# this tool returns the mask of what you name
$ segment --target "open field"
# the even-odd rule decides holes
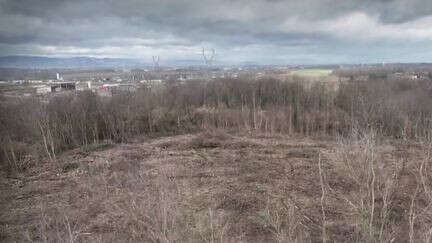
[[[430,193],[431,172],[427,148],[421,144],[409,144],[378,139],[371,133],[347,140],[311,139],[272,135],[249,134],[230,135],[216,129],[203,133],[160,138],[117,145],[95,145],[73,150],[58,156],[56,163],[41,161],[21,175],[14,177],[1,176],[0,213],[0,239],[5,242],[24,241],[53,242],[317,242],[324,239],[329,242],[409,242],[424,242],[431,237],[432,217],[429,208],[431,204]]]
[[[296,75],[301,77],[310,78],[317,78],[330,76],[333,71],[334,70],[326,69],[302,69],[300,70],[296,70],[291,72],[290,74],[292,75]]]

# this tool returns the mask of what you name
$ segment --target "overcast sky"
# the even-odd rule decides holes
[[[202,47],[215,49],[217,54],[216,58],[219,62],[236,63],[249,61],[264,64],[291,64],[397,62],[432,62],[432,0],[426,0],[167,0],[0,0],[0,55],[90,56],[101,57],[119,57],[136,58],[151,61],[151,55],[160,55],[161,63],[165,60],[199,60]]]

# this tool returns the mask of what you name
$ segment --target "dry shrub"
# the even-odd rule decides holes
[[[230,139],[232,139],[232,137],[220,129],[207,129],[206,131],[202,132],[192,139],[189,143],[190,148],[198,149],[203,148],[212,148],[221,147]]]
[[[394,240],[396,234],[395,229],[400,222],[397,222],[403,215],[396,215],[394,200],[402,167],[400,163],[390,164],[384,164],[381,156],[380,158],[379,146],[376,133],[373,130],[365,133],[354,133],[350,139],[340,139],[339,146],[337,152],[337,160],[338,172],[345,176],[348,183],[352,185],[351,191],[347,192],[341,191],[336,191],[337,196],[341,198],[345,202],[348,209],[347,215],[356,224],[356,233],[353,240],[360,242],[390,242]]]
[[[265,209],[259,212],[256,219],[260,225],[261,225],[272,234],[273,237],[276,242],[311,242],[310,234],[301,214],[294,204],[287,200],[279,198],[270,198],[269,196]]]
[[[33,146],[29,146],[29,145],[25,143],[8,140],[2,143],[2,153],[3,161],[5,161],[4,168],[7,172],[12,173],[18,173],[22,172],[31,167],[35,164],[39,156],[37,149]]]
[[[45,206],[41,206],[40,220],[37,232],[30,232],[28,231],[24,232],[24,238],[30,242],[34,242],[36,240],[39,242],[65,242],[69,243],[80,242],[80,237],[82,229],[70,215],[68,215],[68,211],[64,209],[58,208],[51,210],[53,212],[47,212]]]
[[[192,242],[220,243],[227,242],[226,234],[229,227],[229,221],[225,220],[226,216],[222,213],[224,212],[214,210],[208,207],[208,210],[204,210],[200,212],[196,212],[192,214],[192,221],[191,228],[189,232],[192,233],[188,240]]]
[[[432,145],[430,142],[422,143],[422,151],[424,156],[419,162],[418,160],[412,175],[416,177],[415,181],[416,185],[411,191],[410,196],[410,202],[408,214],[407,216],[409,225],[409,242],[431,242],[432,238],[432,214],[431,210],[432,204],[432,167],[430,164],[432,153]]]
[[[224,215],[219,212],[209,208],[203,211],[195,211],[188,207],[186,202],[181,196],[175,183],[167,182],[163,185],[159,185],[155,190],[147,191],[143,194],[137,192],[129,193],[129,197],[121,203],[114,206],[111,213],[114,218],[120,219],[115,227],[117,231],[124,232],[130,240],[134,241],[155,242],[207,242],[212,243],[221,242],[225,242],[224,238],[228,224],[225,222]]]
[[[117,218],[116,230],[125,232],[132,241],[168,242],[175,242],[180,240],[185,230],[185,225],[180,222],[186,223],[182,210],[180,210],[178,195],[175,191],[175,185],[160,185],[155,188],[139,193],[134,191],[128,192],[129,196],[124,201],[112,205],[111,213],[113,218]]]
[[[200,210],[190,207],[188,200],[188,188],[176,179],[175,170],[170,167],[146,170],[142,168],[134,162],[120,161],[118,163],[107,165],[96,174],[90,172],[85,186],[88,191],[86,194],[91,196],[86,201],[96,203],[94,207],[86,206],[89,212],[97,211],[93,217],[105,220],[98,223],[98,228],[110,229],[100,236],[102,242],[167,242],[225,242],[226,230],[228,226],[225,213],[209,208]],[[97,216],[100,212],[102,216]],[[101,203],[97,202],[102,199]]]

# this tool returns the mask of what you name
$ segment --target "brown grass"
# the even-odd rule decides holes
[[[431,237],[432,217],[430,208],[432,204],[431,187],[432,177],[428,145],[378,139],[375,133],[356,134],[338,141],[289,138],[284,136],[236,135],[217,130],[204,133],[152,139],[145,142],[74,150],[57,157],[57,163],[43,163],[39,166],[34,166],[16,177],[1,176],[1,193],[0,239],[5,242],[23,241],[42,242],[318,242],[428,242]]]

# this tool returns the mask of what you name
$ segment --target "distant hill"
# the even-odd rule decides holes
[[[106,68],[134,68],[153,67],[153,62],[146,60],[123,58],[105,58],[83,57],[66,57],[62,58],[56,57],[32,56],[0,56],[0,68],[9,68],[32,69],[83,69]],[[164,60],[160,62],[160,66],[200,66],[204,65],[202,60],[198,59],[194,60],[190,59],[178,60]],[[215,62],[216,65],[221,63]]]
[[[151,65],[137,59],[115,58],[104,58],[82,57],[55,58],[53,57],[31,56],[2,56],[0,59],[0,68],[12,68],[35,69],[49,69],[84,68],[104,68],[139,67]]]

